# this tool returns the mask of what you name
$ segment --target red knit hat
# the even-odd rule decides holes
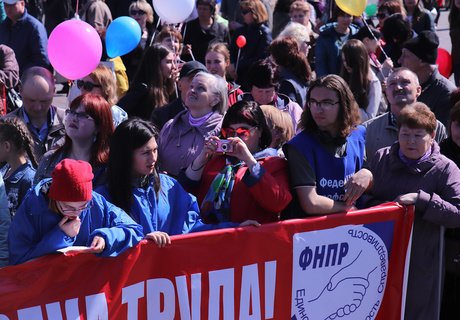
[[[70,159],[64,159],[58,163],[52,173],[52,182],[48,193],[48,197],[54,200],[72,202],[89,201],[92,197],[92,180],[94,176],[92,172],[92,167],[88,162]]]

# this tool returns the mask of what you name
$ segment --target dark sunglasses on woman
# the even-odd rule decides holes
[[[81,90],[82,88],[86,91],[90,92],[91,91],[96,87],[102,88],[101,87],[103,86],[96,84],[95,84],[91,82],[87,82],[82,80],[78,80],[77,83],[77,88]]]

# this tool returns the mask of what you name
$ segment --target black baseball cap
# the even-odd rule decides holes
[[[179,77],[181,78],[186,77],[190,75],[195,74],[201,71],[204,72],[208,72],[207,68],[201,63],[197,61],[188,61],[190,62],[186,62],[182,67],[180,71]]]

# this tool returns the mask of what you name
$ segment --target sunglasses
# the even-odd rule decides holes
[[[66,109],[65,112],[65,114],[67,117],[70,116],[76,117],[79,121],[82,120],[94,120],[92,117],[85,112],[77,112],[73,110],[69,109]]]
[[[130,15],[143,15],[147,13],[143,10],[131,10],[130,13]]]
[[[250,136],[252,130],[256,128],[257,127],[245,128],[241,127],[236,129],[230,128],[223,128],[221,129],[221,133],[224,138],[233,137],[237,136],[238,137],[242,138],[246,138]]]
[[[77,83],[77,88],[81,90],[82,88],[86,91],[90,92],[91,91],[96,87],[102,88],[101,87],[103,86],[96,84],[95,84],[91,82],[87,82],[82,80],[78,80]]]

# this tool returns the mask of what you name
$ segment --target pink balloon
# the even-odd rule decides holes
[[[246,40],[245,36],[241,35],[237,37],[236,42],[236,43],[239,48],[243,48],[246,44]]]
[[[48,42],[48,55],[51,63],[55,70],[68,79],[73,80],[84,77],[92,72],[96,68],[100,61],[102,54],[102,42],[96,30],[89,24],[80,20],[72,19],[60,23],[51,33]]]

